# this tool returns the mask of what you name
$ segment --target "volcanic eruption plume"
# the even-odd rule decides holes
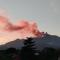
[[[0,16],[0,44],[3,44],[18,38],[23,39],[27,37],[36,37],[40,36],[41,38],[42,34],[40,31],[39,31],[37,26],[35,22],[25,21],[26,20],[21,20],[15,24],[13,24],[7,20],[9,20],[9,19],[3,16]]]

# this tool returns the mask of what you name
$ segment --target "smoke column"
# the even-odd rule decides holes
[[[27,21],[23,20],[21,20],[15,24],[14,24],[10,22],[9,23],[9,19],[3,16],[0,16],[0,44],[4,44],[8,42],[12,41],[18,38],[21,39],[25,39],[27,37],[36,37],[40,36],[41,38],[42,34],[38,29],[37,24],[34,22]]]

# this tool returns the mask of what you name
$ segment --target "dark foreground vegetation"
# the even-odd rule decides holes
[[[0,60],[58,60],[58,59],[60,56],[60,49],[56,49],[49,47],[47,47],[42,50],[36,50],[36,47],[34,45],[34,40],[33,42],[32,38],[27,38],[29,39],[24,41],[24,45],[21,49],[17,49],[12,47],[10,48],[5,49],[7,50],[0,50]]]

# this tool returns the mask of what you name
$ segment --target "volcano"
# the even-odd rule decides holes
[[[57,35],[44,34],[44,37],[40,38],[42,37],[36,37],[31,39],[34,41],[34,46],[35,46],[37,50],[41,50],[47,47],[55,48],[56,49],[60,49],[60,37],[56,36]],[[0,51],[2,48],[2,50],[13,47],[13,48],[20,49],[24,46],[24,40],[29,40],[27,39],[16,39],[14,40],[2,45],[0,45]]]
[[[60,48],[60,37],[54,35],[52,35],[42,32],[38,29],[37,24],[34,22],[32,21],[21,20],[15,24],[14,24],[8,21],[9,20],[8,18],[2,16],[0,16],[0,49],[5,49],[10,47],[21,48],[24,44],[23,43],[24,40],[26,40],[27,38],[33,38],[34,41],[35,41],[35,44],[37,46],[37,49],[40,49],[45,47],[54,47],[54,48]],[[40,48],[40,47],[42,47]]]

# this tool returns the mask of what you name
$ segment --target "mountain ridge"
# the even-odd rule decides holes
[[[41,38],[41,37],[32,38],[35,43],[36,48],[39,50],[45,47],[51,47],[56,48],[60,48],[60,37],[55,35],[45,34],[44,37]],[[20,49],[24,46],[23,42],[25,42],[23,41],[27,39],[20,39],[22,40],[18,39],[15,39],[15,40],[7,43],[3,45],[0,45],[0,49],[6,49],[11,47],[15,48]]]

